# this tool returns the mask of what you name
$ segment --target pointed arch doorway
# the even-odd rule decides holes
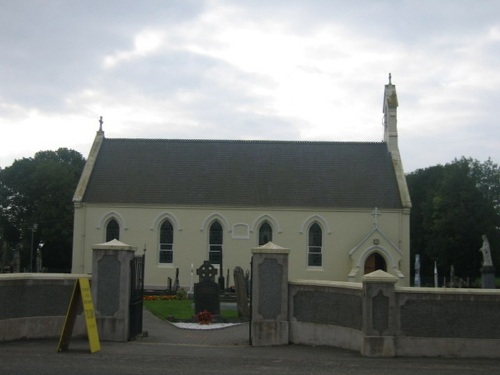
[[[387,272],[387,264],[384,258],[380,253],[374,252],[366,259],[364,267],[364,274],[370,273],[375,271],[378,270],[382,270],[386,272]]]

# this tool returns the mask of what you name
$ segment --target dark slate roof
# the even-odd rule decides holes
[[[120,139],[105,139],[101,147],[82,202],[95,203],[124,203],[207,206],[263,207],[358,208],[401,208],[399,191],[390,155],[385,143],[262,141]]]

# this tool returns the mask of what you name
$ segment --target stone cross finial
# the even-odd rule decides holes
[[[198,268],[196,272],[199,277],[199,281],[206,280],[211,280],[213,281],[218,272],[212,264],[208,261],[204,261],[204,263]]]
[[[101,117],[100,115],[99,124],[100,124],[99,131],[102,131],[103,119],[102,115]]]
[[[392,77],[391,73],[389,73],[389,85],[393,84],[392,83],[391,81]]]
[[[378,226],[379,221],[378,220],[379,216],[381,216],[382,215],[377,207],[375,207],[371,214],[373,218],[373,224],[376,229]]]

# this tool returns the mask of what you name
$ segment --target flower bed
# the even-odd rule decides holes
[[[149,301],[166,300],[176,300],[178,296],[174,295],[145,295],[144,297],[144,301]]]

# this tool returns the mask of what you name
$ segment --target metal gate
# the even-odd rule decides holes
[[[129,320],[129,331],[128,340],[132,340],[137,336],[142,333],[143,311],[144,278],[145,253],[144,255],[134,257],[130,262],[131,279],[130,286]]]

